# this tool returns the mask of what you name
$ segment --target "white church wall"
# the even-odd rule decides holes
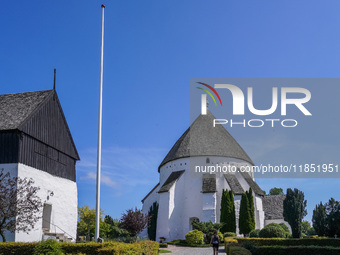
[[[264,226],[264,221],[265,217],[263,209],[262,200],[263,197],[257,195],[256,194],[254,198],[255,202],[255,209],[256,207],[255,214],[255,229],[262,229]],[[253,194],[254,196],[254,191]]]
[[[4,173],[10,173],[11,177],[17,177],[18,168],[18,164],[0,164],[0,169],[3,169]],[[6,231],[4,232],[6,239],[6,241],[11,242],[15,241],[15,233],[9,232],[10,231]],[[1,236],[0,235],[0,239],[1,243],[3,241]]]
[[[206,222],[211,221],[215,223],[217,219],[216,216],[216,193],[203,193],[202,206],[202,212],[201,221],[202,221]]]
[[[52,207],[51,219],[50,232],[55,233],[66,233],[65,235],[72,238],[76,238],[77,218],[77,187],[75,182],[62,178],[54,176],[48,173],[22,164],[18,164],[18,176],[22,178],[31,178],[35,181],[34,185],[40,187],[38,194],[43,203],[50,204]],[[27,234],[23,232],[16,233],[15,237],[15,241],[22,242],[30,242],[42,240],[43,234],[42,227],[43,221],[41,218],[36,224],[34,229]],[[51,196],[51,192],[53,192],[53,196]],[[42,217],[42,210],[41,215]]]
[[[159,193],[159,205],[157,222],[156,241],[160,241],[160,237],[164,237],[167,238],[167,242],[168,241],[170,229],[169,231],[169,200],[170,196],[169,192]]]
[[[240,234],[239,233],[239,213],[240,209],[241,195],[234,195],[235,210],[236,222],[236,233],[239,237]]]

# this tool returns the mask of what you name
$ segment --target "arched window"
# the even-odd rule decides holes
[[[210,159],[208,158],[206,158],[206,162],[207,164],[210,163]]]
[[[194,229],[192,224],[194,223],[192,222],[200,222],[199,218],[195,217],[191,217],[189,220],[190,227],[189,225],[190,230],[193,230]]]

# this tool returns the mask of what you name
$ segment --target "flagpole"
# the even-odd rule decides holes
[[[99,107],[98,128],[98,138],[97,159],[97,170],[96,191],[96,214],[95,235],[95,241],[98,242],[99,235],[100,221],[100,193],[101,171],[101,150],[102,128],[102,100],[103,78],[103,59],[104,37],[104,13],[105,5],[103,4],[101,5],[102,9],[102,18],[101,39],[101,53],[100,74],[100,81],[99,102]]]

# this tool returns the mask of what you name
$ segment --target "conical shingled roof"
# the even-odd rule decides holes
[[[208,110],[206,115],[200,115],[184,133],[175,144],[161,163],[159,169],[165,164],[176,159],[197,156],[219,156],[240,159],[248,162],[254,164],[247,154],[237,142],[222,125],[217,125],[213,128],[213,121],[215,118],[213,114]]]

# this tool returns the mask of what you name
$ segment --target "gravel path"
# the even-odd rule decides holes
[[[170,245],[165,249],[172,251],[172,254],[181,255],[211,255],[213,254],[213,250],[211,247],[205,248],[198,248],[184,247],[172,245]],[[222,246],[220,246],[219,253],[225,255],[224,247]]]

